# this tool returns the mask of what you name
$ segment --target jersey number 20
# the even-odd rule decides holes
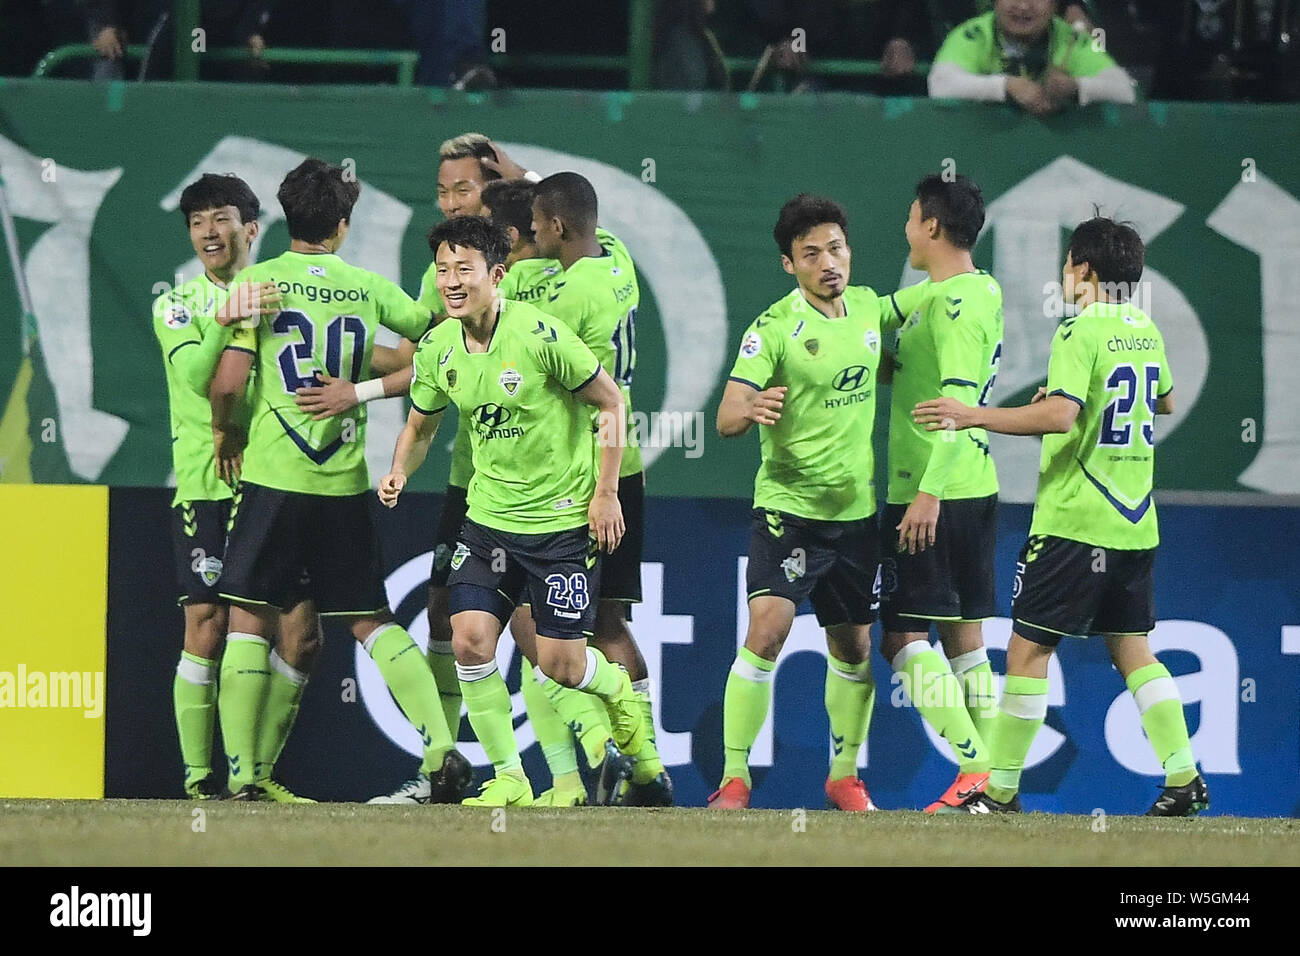
[[[314,340],[315,326],[305,313],[294,309],[279,312],[271,328],[276,335],[290,335],[296,330],[300,339],[298,343],[287,344],[280,349],[277,360],[286,393],[294,395],[298,388],[319,385],[314,364]],[[332,378],[346,377],[355,383],[360,380],[365,350],[367,331],[364,321],[356,315],[340,315],[333,318],[326,327],[326,344],[325,369]],[[342,342],[344,334],[352,336],[351,361],[348,376],[341,376],[342,354]],[[303,362],[310,363],[304,375]]]

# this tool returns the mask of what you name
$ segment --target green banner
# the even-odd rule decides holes
[[[415,290],[430,257],[424,236],[439,217],[433,197],[437,145],[458,132],[482,130],[532,170],[579,170],[597,186],[602,224],[623,238],[637,261],[642,288],[634,401],[643,419],[651,494],[747,496],[757,461],[757,438],[723,441],[712,428],[717,402],[744,325],[791,287],[770,234],[779,205],[800,190],[830,194],[849,208],[854,281],[887,292],[910,280],[903,229],[915,182],[925,173],[954,170],[980,182],[990,206],[975,258],[1004,288],[1006,337],[994,402],[1021,403],[1044,380],[1049,339],[1061,314],[1059,283],[1065,236],[1094,207],[1134,223],[1149,245],[1142,304],[1166,334],[1179,412],[1161,423],[1157,484],[1166,489],[1300,493],[1300,423],[1282,402],[1300,389],[1300,329],[1293,312],[1300,288],[1300,107],[1160,103],[1079,110],[1041,122],[1005,106],[895,99],[546,92],[464,95],[390,88],[311,88],[173,84],[103,85],[44,80],[0,84],[0,169],[35,318],[36,346],[25,351],[23,311],[9,254],[0,258],[0,479],[156,486],[170,481],[171,461],[162,359],[150,328],[151,298],[198,271],[177,204],[180,190],[201,172],[236,172],[251,183],[265,209],[259,254],[276,255],[289,242],[275,193],[283,174],[308,154],[352,165],[363,187],[343,256]],[[1037,443],[1009,438],[994,446],[1005,499],[1031,500],[1037,466]],[[372,404],[368,454],[374,478],[385,471],[404,410],[398,401]],[[445,482],[448,448],[440,447],[414,485],[437,490]]]

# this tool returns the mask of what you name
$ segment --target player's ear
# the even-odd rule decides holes
[[[520,238],[520,231],[513,225],[507,227],[506,231],[509,239],[511,249],[515,249],[519,242]]]
[[[489,275],[493,286],[498,285],[503,280],[506,270],[504,263],[499,263],[491,267]]]
[[[789,256],[782,254],[781,259],[783,269],[787,274],[794,275],[795,271],[793,263]]]
[[[244,225],[246,241],[250,243],[256,239],[260,232],[260,224],[258,220],[252,220]]]

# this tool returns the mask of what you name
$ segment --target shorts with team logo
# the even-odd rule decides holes
[[[448,484],[443,501],[435,539],[434,555],[430,580],[430,587],[447,587],[452,552],[456,545],[458,535],[467,513],[467,489]]]
[[[228,524],[232,506],[232,499],[183,501],[173,507],[171,524],[179,593],[178,604],[199,603],[225,603],[219,594]]]
[[[1044,646],[1056,646],[1063,637],[1097,634],[1145,635],[1154,627],[1153,568],[1155,549],[1131,550],[1110,549],[1049,535],[1030,536],[1020,554],[1014,582],[1012,615],[1016,634]]]
[[[746,581],[748,598],[772,595],[787,598],[797,606],[809,597],[821,627],[849,624],[867,625],[874,621],[879,604],[879,539],[875,517],[849,521],[824,521],[808,519],[773,510],[754,508]]]
[[[625,620],[632,621],[632,605],[642,601],[641,570],[644,536],[644,493],[645,481],[644,472],[620,478],[618,486],[618,496],[625,526],[625,533],[618,546],[612,553],[603,553],[601,557],[600,588],[599,599],[617,601],[624,604]]]
[[[978,621],[995,615],[996,591],[994,570],[997,529],[997,494],[980,498],[941,501],[934,546],[914,554],[898,551],[899,526],[906,511],[906,504],[887,504],[882,514],[881,620],[886,633],[929,631],[929,621]]]
[[[280,490],[244,482],[239,486],[242,497],[231,522],[220,594],[230,602],[290,608],[304,597],[312,597],[321,615],[385,615],[389,613],[379,539],[371,511],[373,494],[369,491],[349,496],[318,495]]]
[[[495,615],[505,625],[518,604],[530,604],[537,633],[547,638],[580,639],[592,635],[600,589],[600,555],[587,526],[550,533],[526,534],[497,530],[465,519],[450,562],[450,614],[479,609]]]

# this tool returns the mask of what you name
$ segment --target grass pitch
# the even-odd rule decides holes
[[[1232,866],[1293,865],[1300,856],[1300,819],[1215,817],[1186,820],[1029,814],[1017,817],[929,817],[919,812],[888,811],[866,814],[764,810],[713,812],[695,808],[660,810],[605,808],[487,810],[454,806],[402,807],[347,804],[292,805],[136,800],[72,801],[0,800],[0,858],[8,865],[126,866],[311,865],[726,865],[737,866],[928,865],[1025,865]]]

